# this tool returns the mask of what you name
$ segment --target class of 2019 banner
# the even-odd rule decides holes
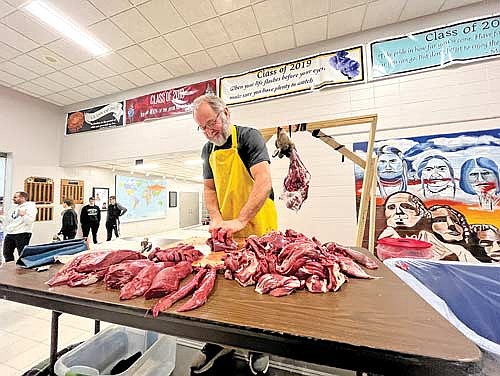
[[[91,108],[68,113],[66,123],[66,135],[78,133],[122,126],[124,125],[123,120],[123,102],[116,102],[105,105],[98,106]]]
[[[500,55],[500,15],[453,24],[443,27],[431,29],[403,36],[376,41],[370,44],[371,78],[373,79],[431,69],[437,69],[449,64],[462,63],[474,60],[489,58]]]
[[[232,105],[273,98],[315,90],[328,86],[365,81],[363,55],[363,47],[359,46],[343,50],[327,52],[281,64],[264,67],[241,74],[221,77],[219,81],[219,95],[228,105]]]
[[[145,120],[162,118],[191,112],[193,101],[198,97],[204,94],[215,94],[216,79],[176,88],[165,90],[126,100],[126,124],[130,124],[145,121]]]

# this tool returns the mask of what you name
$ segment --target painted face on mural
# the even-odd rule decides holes
[[[464,232],[465,230],[462,226],[458,217],[452,212],[446,208],[438,208],[431,210],[432,220],[432,230],[437,234],[441,236],[444,241],[451,242],[456,242],[464,240]]]
[[[498,262],[500,262],[500,232],[495,226],[485,225],[477,225],[475,229],[476,229],[476,235],[479,241],[480,246],[484,247],[486,253],[493,259]]]
[[[382,179],[392,180],[401,177],[403,173],[403,163],[400,157],[393,153],[386,153],[379,156],[377,168],[379,177]]]
[[[402,192],[394,195],[388,198],[385,204],[385,215],[387,222],[387,226],[398,228],[396,227],[413,228],[422,218],[422,214],[419,208],[411,199],[411,195],[407,193]]]
[[[489,169],[481,167],[475,167],[470,170],[468,177],[469,181],[475,192],[479,195],[487,193],[491,191],[495,192],[497,188],[497,183],[495,174]]]
[[[449,185],[452,179],[451,172],[449,168],[446,163],[442,160],[436,158],[429,160],[424,168],[423,167],[421,178],[422,182],[427,189],[433,193],[439,192],[445,188]]]

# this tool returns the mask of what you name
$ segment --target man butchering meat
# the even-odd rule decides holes
[[[261,236],[277,228],[277,214],[274,202],[270,169],[270,160],[264,139],[257,129],[233,125],[230,118],[230,111],[219,97],[211,95],[204,95],[196,99],[193,104],[193,117],[199,128],[208,140],[202,150],[205,203],[210,217],[209,230],[213,239],[225,240],[231,237],[244,238],[253,235]],[[193,373],[200,374],[211,368],[215,360],[231,352],[231,350],[214,344],[206,344],[201,353],[194,361],[192,367]],[[253,374],[266,374],[270,360],[267,355],[250,353],[250,369]]]

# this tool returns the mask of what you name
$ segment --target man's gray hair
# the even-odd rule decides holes
[[[217,113],[223,111],[226,107],[226,105],[222,99],[217,96],[213,95],[206,94],[198,97],[193,102],[192,109],[193,107],[193,113],[204,103],[206,103],[211,107],[213,111]]]

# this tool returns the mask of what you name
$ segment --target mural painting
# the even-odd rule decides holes
[[[411,238],[427,242],[433,252],[427,253],[434,259],[470,262],[500,262],[500,129],[377,141],[375,145],[375,152],[378,157],[377,172],[377,203],[376,230],[377,238]],[[355,166],[356,195],[358,208],[361,194],[363,171]],[[366,157],[367,142],[353,144],[353,150],[363,158]]]

